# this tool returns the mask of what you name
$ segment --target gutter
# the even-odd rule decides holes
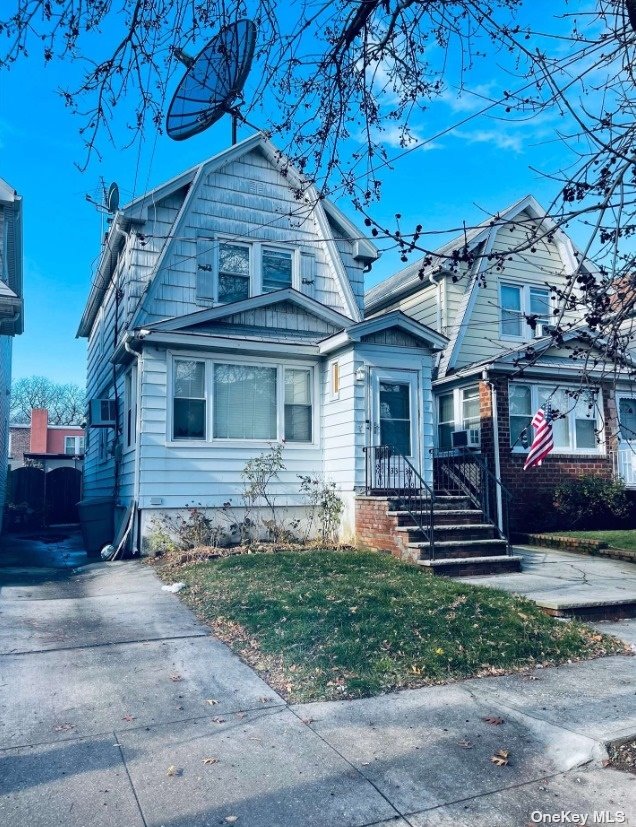
[[[127,239],[127,234],[120,226],[120,221],[123,221],[123,217],[119,211],[116,215],[106,241],[106,246],[102,253],[97,276],[92,288],[75,338],[89,337],[90,333],[98,310],[108,289],[112,275],[117,263],[118,251],[113,245],[122,239]]]

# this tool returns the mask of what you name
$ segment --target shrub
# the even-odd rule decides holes
[[[619,480],[610,480],[594,476],[584,476],[558,484],[554,491],[554,508],[560,518],[560,527],[570,529],[592,530],[616,527],[616,522],[628,518],[630,510],[628,500],[623,482]]]

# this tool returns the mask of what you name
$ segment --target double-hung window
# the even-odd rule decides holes
[[[174,362],[173,426],[173,439],[203,440],[206,438],[206,380],[205,361],[179,359]]]
[[[481,421],[479,391],[479,385],[473,385],[468,387],[456,389],[452,392],[440,395],[438,399],[438,449],[442,451],[452,450],[453,446],[453,439],[452,434],[456,431],[463,430],[467,432],[467,446],[472,447],[479,447],[481,433],[480,429]]]
[[[291,443],[312,443],[314,438],[314,370],[310,367],[290,366],[279,364],[255,364],[209,360],[200,361],[175,358],[173,362],[173,438],[193,440],[267,441],[284,440]],[[211,424],[210,430],[206,426],[209,409]]]
[[[218,302],[223,303],[230,303],[249,298],[250,294],[250,247],[243,244],[220,242],[218,250]]]
[[[261,267],[262,287],[262,292],[269,292],[291,287],[293,276],[293,255],[291,251],[262,247]]]
[[[536,286],[511,284],[501,282],[500,287],[501,332],[502,338],[521,338],[525,339],[537,336],[544,335],[546,326],[550,323],[550,294],[547,288]],[[534,317],[534,331],[527,321],[527,317]]]
[[[85,438],[82,436],[65,436],[65,446],[64,453],[68,455],[77,456],[84,454],[85,448]]]
[[[297,369],[285,368],[284,373],[285,377],[284,430],[285,440],[291,442],[312,442],[312,373],[310,369]]]
[[[555,388],[548,385],[511,382],[509,386],[510,443],[513,450],[522,450],[530,444],[533,438],[532,419],[538,408],[548,403],[553,412],[558,412],[557,417],[551,422],[555,453],[604,453],[602,437],[603,424],[600,408],[598,394],[592,390],[571,388]],[[526,446],[520,435],[526,429]]]
[[[314,253],[299,253],[296,249],[258,241],[246,241],[230,239],[215,239],[208,234],[197,237],[197,265],[196,296],[202,303],[225,304],[236,302],[258,295],[292,287],[310,293],[315,280],[314,274],[316,258]]]

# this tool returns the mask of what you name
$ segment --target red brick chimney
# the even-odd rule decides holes
[[[32,409],[31,414],[30,452],[33,453],[43,454],[47,452],[47,440],[48,418],[48,413],[47,409]]]

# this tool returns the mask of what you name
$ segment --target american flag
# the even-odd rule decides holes
[[[523,468],[524,471],[533,466],[540,466],[543,461],[554,447],[552,424],[554,415],[548,405],[547,410],[539,408],[535,414],[531,423],[536,432]]]

